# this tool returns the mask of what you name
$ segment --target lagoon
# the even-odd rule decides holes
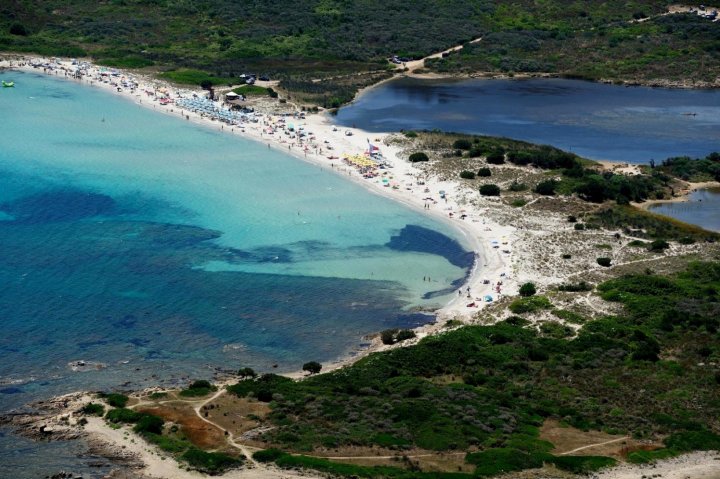
[[[403,78],[386,82],[365,92],[351,104],[340,109],[334,120],[345,126],[355,126],[372,131],[398,131],[402,129],[431,129],[506,137],[555,146],[592,159],[646,164],[652,159],[658,161],[674,156],[703,157],[716,150],[720,144],[720,90],[690,90],[619,86],[565,79],[490,80],[485,79],[437,80]]]
[[[667,203],[663,203],[650,206],[650,211],[660,214],[672,217],[684,222],[697,225],[705,229],[713,231],[720,232],[720,188],[711,188],[707,189],[700,189],[689,194],[687,201]]]

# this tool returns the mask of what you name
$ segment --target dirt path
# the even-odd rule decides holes
[[[620,438],[610,440],[598,443],[588,445],[576,448],[569,451],[563,452],[557,455],[567,455],[575,453],[579,451],[601,446],[618,442],[623,441],[631,438],[629,436],[625,436]]]
[[[402,65],[398,65],[398,69],[403,69],[403,67],[408,68],[407,74],[413,74],[419,69],[424,68],[425,64],[425,60],[430,59],[437,58],[441,58],[444,54],[448,54],[462,49],[464,45],[457,45],[446,50],[429,55],[421,59],[407,62]],[[480,42],[483,39],[480,37],[470,41],[471,44]]]

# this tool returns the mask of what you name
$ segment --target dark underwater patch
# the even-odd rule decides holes
[[[461,268],[471,268],[475,260],[475,256],[473,252],[466,251],[457,241],[443,234],[421,226],[415,225],[406,225],[398,235],[392,236],[386,246],[397,251],[411,251],[420,252],[438,255],[444,257],[452,264]]]
[[[0,210],[11,215],[14,219],[11,223],[30,225],[50,223],[75,221],[94,216],[111,214],[115,208],[115,202],[110,196],[94,193],[69,190],[53,191],[24,197],[0,205]]]

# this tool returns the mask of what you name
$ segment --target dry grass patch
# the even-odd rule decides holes
[[[245,398],[239,398],[230,394],[223,394],[203,407],[200,412],[205,415],[207,419],[232,433],[235,438],[239,438],[244,433],[260,426],[261,422],[270,412],[268,404],[253,399]]]
[[[180,426],[182,432],[190,442],[201,449],[210,450],[225,448],[227,444],[222,430],[202,420],[196,413],[191,405],[177,402],[154,407],[140,407],[136,411],[159,416],[167,422],[175,423]]]

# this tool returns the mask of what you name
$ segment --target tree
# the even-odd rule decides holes
[[[527,297],[534,295],[537,292],[536,287],[533,282],[529,282],[522,285],[519,290],[519,294],[522,296]]]
[[[425,162],[429,161],[429,158],[427,154],[423,152],[418,152],[411,154],[409,157],[409,161],[414,163],[417,162]]]
[[[252,378],[256,377],[256,373],[253,369],[248,367],[244,367],[239,370],[237,374],[239,377],[244,379],[248,378]]]
[[[312,374],[316,374],[320,372],[322,368],[322,366],[319,362],[313,361],[312,361],[305,363],[302,367],[303,371],[307,371],[308,372],[312,375]]]
[[[493,184],[485,184],[487,185],[482,185],[479,189],[480,194],[484,196],[499,196],[500,194],[500,189],[497,185]]]
[[[482,177],[490,177],[492,173],[490,169],[491,168],[484,167],[482,168],[480,168],[477,173],[477,176]]]
[[[203,79],[200,83],[200,87],[205,90],[211,90],[213,87],[213,82],[208,79],[204,80]]]

